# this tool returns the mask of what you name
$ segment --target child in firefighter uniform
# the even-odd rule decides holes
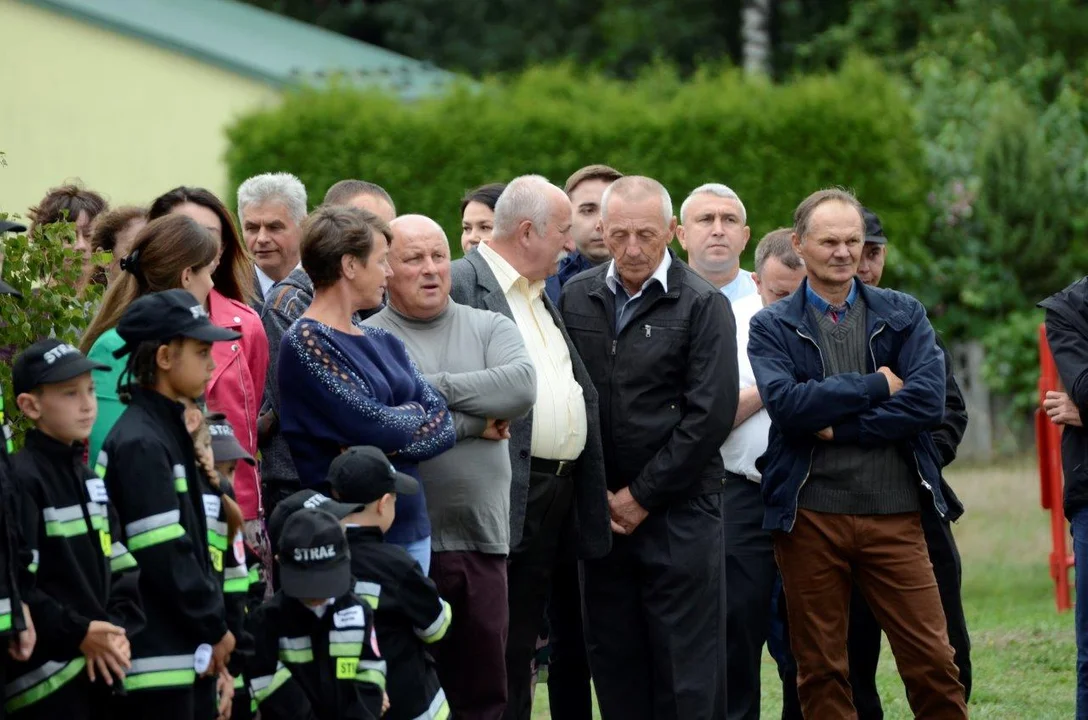
[[[147,622],[144,632],[132,639],[132,666],[125,678],[126,697],[114,717],[144,720],[212,720],[196,715],[196,676],[216,677],[225,669],[236,641],[227,627],[221,580],[215,576],[208,551],[208,530],[202,498],[204,484],[197,470],[195,449],[185,422],[183,401],[201,396],[214,368],[210,347],[215,341],[238,339],[239,333],[214,326],[202,306],[185,290],[171,290],[138,297],[126,310],[116,329],[125,344],[114,354],[129,357],[122,378],[129,380],[122,398],[128,406],[106,438],[99,460],[109,495],[120,517],[125,543],[140,566],[140,591]]]
[[[10,665],[5,690],[5,708],[15,718],[111,718],[112,694],[121,688],[124,674],[130,667],[130,638],[141,630],[145,620],[139,602],[137,562],[122,541],[120,528],[104,482],[84,464],[85,443],[98,411],[91,371],[103,367],[85,358],[76,348],[51,338],[33,344],[16,358],[13,368],[13,384],[19,408],[35,427],[26,434],[24,447],[10,459],[18,491],[18,505],[22,535],[33,555],[29,569],[36,579],[24,598],[38,622],[39,641],[29,662]]]
[[[256,652],[248,665],[250,681],[262,718],[269,720],[312,718],[319,720],[378,720],[383,712],[386,663],[381,657],[370,606],[352,593],[351,563],[346,538],[336,517],[321,509],[303,508],[287,517],[279,534],[277,558],[281,588],[271,599],[249,615],[249,626]]]
[[[401,547],[384,542],[384,535],[394,520],[396,496],[419,492],[418,482],[410,476],[396,471],[380,448],[360,446],[349,448],[332,461],[328,477],[334,496],[338,501],[365,505],[364,510],[342,520],[350,549],[352,574],[356,582],[355,592],[372,606],[388,669],[387,691],[390,705],[386,720],[446,720],[451,713],[437,675],[434,662],[426,648],[444,637],[451,623],[451,607],[440,596],[435,585],[409,553]]]

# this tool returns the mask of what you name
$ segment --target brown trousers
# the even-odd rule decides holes
[[[852,583],[858,585],[889,641],[898,669],[907,689],[909,703],[916,717],[937,720],[967,717],[966,703],[947,634],[947,628],[918,513],[857,516],[821,513],[799,509],[792,533],[775,532],[775,555],[781,572],[786,599],[790,639],[798,670],[798,694],[805,718],[817,720],[857,719],[848,678],[847,633]]]

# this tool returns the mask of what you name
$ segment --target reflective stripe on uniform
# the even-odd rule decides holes
[[[12,625],[11,606],[12,608],[11,600],[8,598],[0,598],[0,632],[6,631],[11,629]]]
[[[5,711],[10,712],[23,708],[41,700],[56,691],[79,674],[84,669],[86,662],[82,655],[69,662],[49,662],[5,685]]]
[[[340,631],[334,630],[329,632],[329,655],[333,657],[359,657],[362,653],[365,630],[344,630]]]
[[[99,452],[94,469],[95,474],[101,479],[104,479],[108,464],[108,455],[104,450]]]
[[[185,530],[180,524],[180,510],[171,510],[135,521],[125,526],[125,533],[128,539],[127,546],[131,552],[185,536]]]
[[[250,682],[253,691],[254,701],[258,703],[263,703],[280,687],[291,678],[291,673],[282,663],[278,663],[274,674],[252,678]]]
[[[36,573],[40,562],[40,555],[39,550],[33,549],[31,552],[31,562],[27,568],[30,573]]]
[[[378,608],[382,589],[380,584],[371,582],[357,581],[354,588],[354,593],[369,604],[374,611]]]
[[[423,642],[428,644],[436,642],[442,639],[445,635],[451,623],[452,617],[452,611],[451,607],[444,599],[440,599],[442,609],[437,619],[431,625],[424,629],[415,628],[414,632]]]
[[[45,523],[45,532],[48,537],[70,537],[81,534],[86,534],[88,530],[81,505],[74,505],[60,508],[48,507],[42,509],[42,516]]]
[[[181,687],[193,684],[196,678],[196,674],[193,668],[193,654],[181,655],[163,656],[135,659],[131,661],[132,666],[123,679],[123,683],[126,690],[158,689],[170,687]]]
[[[225,593],[243,593],[248,591],[249,583],[249,573],[245,566],[235,566],[233,567],[225,567],[223,572],[224,584],[223,589]]]
[[[256,565],[249,568],[248,573],[248,580],[250,585],[260,582],[260,577],[258,569]]]
[[[111,548],[110,567],[112,572],[120,572],[137,566],[137,562],[122,542],[113,542]]]
[[[310,637],[306,637],[290,638],[279,638],[279,656],[280,660],[286,663],[291,663],[298,664],[314,661],[312,646],[312,641]]]
[[[180,464],[173,465],[173,473],[176,492],[181,493],[188,491],[187,474],[184,465]]]
[[[221,551],[226,551],[228,545],[227,540],[227,536],[228,528],[227,523],[209,518],[207,518],[207,541],[210,546]]]
[[[379,661],[359,660],[355,681],[371,683],[384,690],[386,686],[386,677],[387,663],[383,660]]]
[[[450,710],[446,696],[443,689],[439,688],[427,711],[426,711],[412,720],[447,720],[450,716]]]

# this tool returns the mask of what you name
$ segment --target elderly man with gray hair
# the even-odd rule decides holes
[[[692,268],[717,288],[732,302],[757,292],[751,273],[740,268],[740,258],[750,238],[745,206],[735,191],[721,183],[707,183],[694,189],[681,205],[680,218],[681,225],[677,229],[677,237],[686,252]]]
[[[509,421],[524,417],[536,399],[536,372],[515,322],[497,313],[461,305],[450,300],[451,262],[447,236],[435,221],[422,215],[405,215],[391,223],[394,239],[388,259],[393,274],[388,280],[388,305],[364,323],[388,330],[403,341],[413,361],[447,401],[458,434],[456,447],[418,466],[425,487],[432,529],[430,574],[443,597],[451,604],[456,620],[443,642],[435,648],[439,676],[454,717],[477,720],[500,717],[506,706],[505,648],[508,626],[506,558],[510,550],[510,488]]]
[[[583,561],[587,648],[603,720],[719,720],[725,712],[725,655],[722,491],[726,480],[719,449],[731,431],[739,393],[735,323],[726,297],[667,248],[677,227],[668,193],[659,182],[645,177],[629,176],[617,180],[605,191],[601,205],[602,231],[613,260],[568,281],[560,297],[560,311],[600,396],[602,439],[614,539],[612,552],[604,558]]]
[[[509,627],[506,654],[508,693],[506,719],[528,720],[532,712],[531,666],[562,531],[574,511],[581,557],[601,557],[609,551],[611,544],[596,391],[593,382],[574,349],[556,309],[544,293],[545,279],[554,274],[561,258],[575,247],[571,236],[572,206],[565,193],[542,177],[530,175],[511,180],[496,203],[492,241],[452,264],[452,298],[463,305],[495,311],[515,321],[537,374],[536,398],[529,416],[510,422],[511,497],[510,506],[510,558],[508,567]]]
[[[264,512],[268,517],[279,500],[302,488],[286,441],[279,432],[278,412],[279,404],[278,362],[280,344],[287,328],[309,308],[313,293],[312,283],[302,268],[300,259],[301,225],[306,216],[306,189],[298,178],[291,174],[282,172],[258,175],[248,179],[238,188],[238,210],[245,240],[256,261],[256,282],[261,302],[259,310],[270,348],[264,398],[258,421],[258,442],[261,454]]]

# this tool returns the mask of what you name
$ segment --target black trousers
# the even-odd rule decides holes
[[[762,528],[764,509],[760,485],[742,476],[728,473],[723,495],[726,587],[730,588],[726,596],[727,698],[725,716],[731,720],[749,719],[758,720],[760,716],[760,681],[763,647],[767,640],[771,618],[772,597],[777,573],[772,535]]]
[[[80,674],[39,701],[7,714],[14,720],[108,720],[114,717],[113,696],[108,687],[101,681],[92,686],[83,670]],[[0,708],[0,718],[4,713]]]
[[[160,690],[142,690],[128,693],[124,698],[119,698],[117,702],[117,712],[115,716],[118,720],[193,720],[195,713],[195,695],[193,686],[182,688],[175,688]]]
[[[551,717],[564,720],[593,720],[591,679],[583,627],[582,602],[576,546],[577,535],[571,512],[563,536],[558,559],[554,572],[548,606],[550,657],[548,668],[548,694]]]
[[[586,636],[590,663],[602,720],[719,720],[725,712],[725,589],[722,496],[719,492],[678,501],[652,512],[630,536],[615,535],[612,553],[601,559],[583,561]]]
[[[506,660],[508,692],[505,720],[529,720],[532,712],[532,688],[531,665],[536,649],[536,641],[544,620],[546,603],[562,534],[573,504],[573,482],[571,478],[531,471],[522,542],[511,552],[508,569],[509,629],[505,656]]]
[[[965,699],[969,700],[972,686],[972,672],[970,656],[970,640],[962,602],[962,564],[950,523],[940,518],[931,506],[923,502],[921,521],[947,624],[949,640],[954,652],[954,660],[959,672],[959,679],[965,690]],[[859,720],[881,720],[884,716],[876,682],[876,672],[880,654],[881,630],[871,610],[855,586],[851,601],[848,638],[851,689]],[[796,668],[791,659],[778,668],[783,681],[783,720],[797,720],[802,717],[796,689]],[[784,623],[785,602],[780,600]]]

